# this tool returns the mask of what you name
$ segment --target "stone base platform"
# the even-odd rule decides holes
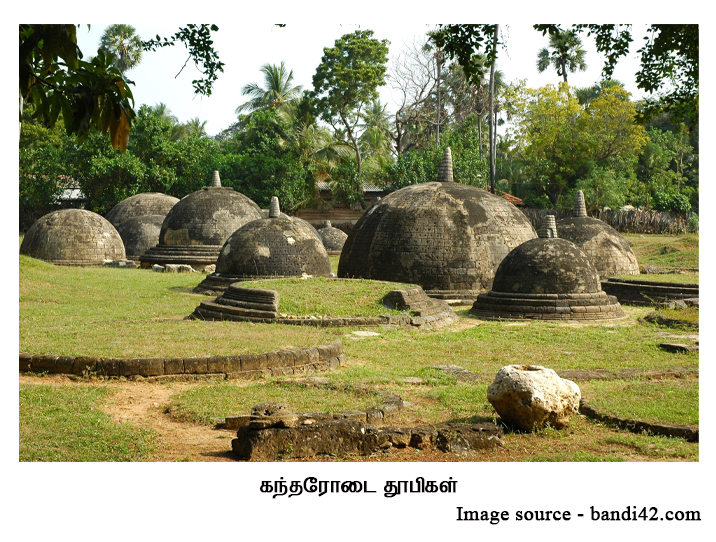
[[[454,311],[447,303],[429,298],[420,287],[403,290],[393,290],[385,296],[384,304],[390,308],[409,311],[403,314],[374,317],[329,317],[325,318],[292,316],[288,317],[278,317],[278,295],[277,291],[242,287],[239,282],[229,286],[223,294],[211,301],[203,301],[189,317],[193,319],[265,323],[278,323],[292,325],[308,325],[320,327],[353,327],[402,326],[423,329],[436,329],[456,322],[458,318]]]
[[[566,321],[570,320],[587,321],[618,319],[626,316],[615,296],[608,295],[604,292],[573,294],[511,294],[500,292],[491,291],[479,296],[469,312],[479,318],[489,320],[517,320],[526,319]]]
[[[699,284],[680,284],[665,282],[644,281],[625,279],[610,278],[601,282],[602,290],[607,293],[616,297],[620,303],[632,305],[644,306],[655,305],[666,301],[686,299],[699,297]]]
[[[140,258],[141,267],[145,268],[149,268],[156,264],[160,265],[173,264],[184,264],[192,266],[196,271],[203,271],[206,266],[216,264],[222,245],[157,245],[144,252]]]
[[[409,446],[421,450],[436,449],[446,452],[459,453],[482,449],[491,449],[503,445],[503,430],[493,423],[471,424],[442,424],[434,426],[404,427],[379,427],[354,420],[347,419],[292,427],[253,429],[249,426],[241,427],[232,443],[232,450],[239,458],[250,461],[273,461],[281,459],[307,458],[322,455],[337,457],[369,455],[387,450],[392,447],[403,448]]]
[[[431,298],[445,301],[450,305],[469,305],[473,303],[481,292],[478,290],[425,290],[425,293]]]

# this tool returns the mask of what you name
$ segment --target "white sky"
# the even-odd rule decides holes
[[[141,64],[126,73],[127,77],[136,83],[133,89],[136,105],[164,102],[181,122],[197,117],[207,121],[207,133],[214,135],[237,120],[233,110],[247,99],[239,92],[246,83],[255,82],[263,87],[263,77],[259,70],[264,63],[279,64],[283,61],[294,73],[294,83],[312,90],[312,78],[321,60],[324,47],[331,47],[338,38],[359,28],[374,30],[374,38],[390,40],[390,60],[404,49],[404,43],[420,38],[435,25],[408,22],[393,24],[384,22],[363,24],[289,23],[283,29],[268,22],[260,22],[253,25],[231,20],[226,22],[214,19],[220,30],[215,33],[215,48],[225,65],[210,97],[194,96],[191,81],[200,75],[192,62],[188,64],[180,76],[175,78],[187,57],[186,49],[180,45],[145,54]],[[548,45],[548,38],[532,28],[531,23],[514,23],[501,25],[507,48],[499,52],[498,67],[503,71],[508,82],[518,79],[527,79],[530,86],[537,87],[562,81],[552,68],[539,75],[536,68],[537,52]],[[587,52],[587,71],[568,74],[569,84],[580,87],[590,86],[601,79],[602,58],[595,50],[593,39],[583,35],[583,44]],[[634,25],[634,34],[638,37],[633,44],[633,51],[619,63],[614,75],[636,98],[644,95],[635,86],[635,74],[639,67],[635,52],[641,44],[642,29],[647,25]],[[78,31],[78,43],[86,58],[96,53],[99,39],[109,23],[93,23],[89,30],[83,25]],[[135,24],[129,21],[144,40],[156,35],[169,36],[177,30],[178,24]],[[381,99],[393,111],[390,86],[381,88]]]

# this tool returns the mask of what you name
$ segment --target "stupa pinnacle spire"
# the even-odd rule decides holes
[[[279,200],[277,196],[272,196],[270,203],[269,214],[269,218],[279,218],[281,213],[280,209]]]
[[[219,172],[215,170],[213,173],[211,184],[212,187],[222,187],[220,179]]]
[[[575,196],[575,200],[573,210],[573,217],[587,217],[586,207],[585,202],[584,195],[582,191],[578,190]]]
[[[556,238],[558,237],[557,233],[555,215],[546,215],[543,220],[541,227],[538,233],[539,238]]]
[[[451,151],[450,147],[446,147],[444,152],[444,156],[440,166],[438,177],[438,182],[453,182],[453,167],[452,160]]]

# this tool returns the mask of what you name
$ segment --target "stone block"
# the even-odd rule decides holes
[[[503,434],[502,428],[490,423],[482,424],[447,424],[438,426],[435,442],[436,447],[442,451],[456,453],[460,453],[482,449],[489,449],[504,445]]]
[[[184,360],[180,358],[168,358],[164,360],[164,375],[175,375],[184,374]]]
[[[100,361],[96,358],[84,357],[77,357],[73,359],[72,368],[72,374],[80,375],[86,372],[88,373],[93,372],[99,372],[97,369],[98,361]]]
[[[32,355],[28,353],[19,353],[19,371],[24,372],[29,371],[31,366]]]
[[[204,374],[208,373],[208,358],[204,357],[189,357],[187,358],[183,358],[184,364],[184,370],[185,374]]]
[[[240,364],[242,372],[262,370],[268,368],[269,364],[267,354],[242,354],[240,358]]]
[[[164,375],[165,360],[162,358],[151,358],[149,359],[143,359],[139,365],[139,375],[144,377],[159,376]]]

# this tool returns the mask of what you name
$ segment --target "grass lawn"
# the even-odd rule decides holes
[[[142,461],[150,458],[155,447],[155,436],[152,431],[126,424],[118,424],[97,407],[113,392],[107,387],[30,385],[20,386],[19,395],[19,457],[20,461]]]
[[[650,234],[622,234],[629,242],[640,266],[653,265],[659,267],[684,268],[699,268],[699,233],[689,233],[680,235]]]
[[[267,401],[287,402],[296,411],[337,411],[369,408],[379,403],[378,389],[395,392],[408,403],[391,425],[407,425],[459,421],[493,421],[496,414],[485,398],[487,386],[501,366],[518,363],[544,365],[558,371],[568,369],[659,369],[699,365],[698,353],[673,354],[658,348],[668,334],[696,333],[693,329],[676,329],[639,320],[655,309],[625,306],[626,318],[611,322],[565,324],[533,321],[510,322],[482,321],[467,314],[468,307],[456,307],[459,323],[434,331],[375,328],[376,336],[357,336],[354,328],[318,328],[286,325],[184,320],[207,297],[191,291],[204,277],[200,274],[165,274],[142,270],[58,267],[20,255],[19,313],[20,351],[34,353],[122,357],[195,356],[264,352],[290,346],[301,347],[342,340],[346,354],[346,367],[320,376],[329,380],[329,388],[306,388],[285,377],[246,382],[193,383],[166,389],[166,400],[159,406],[187,424],[210,424],[217,418],[249,412],[252,405]],[[20,386],[20,458],[24,461],[127,461],[156,457],[154,430],[115,422],[97,408],[112,399],[113,382],[47,384],[41,377]],[[507,434],[505,450],[480,453],[478,461],[561,461],[698,460],[698,445],[675,439],[628,434],[576,417],[567,431],[548,430],[535,434]],[[656,421],[698,424],[698,380],[593,382],[579,383],[593,407],[612,414]],[[353,280],[353,292],[344,290],[350,281],[309,280],[281,281],[279,312],[350,315],[343,310],[389,311],[375,304],[395,284]],[[698,236],[673,236],[640,245],[635,252],[672,241],[680,246],[678,264],[688,268],[694,260],[688,251],[695,250],[698,263]],[[432,367],[453,364],[485,376],[476,382],[460,382]],[[698,323],[698,308],[667,315],[671,318],[685,316]],[[650,263],[637,253],[641,266]],[[153,384],[126,382],[126,386]]]

